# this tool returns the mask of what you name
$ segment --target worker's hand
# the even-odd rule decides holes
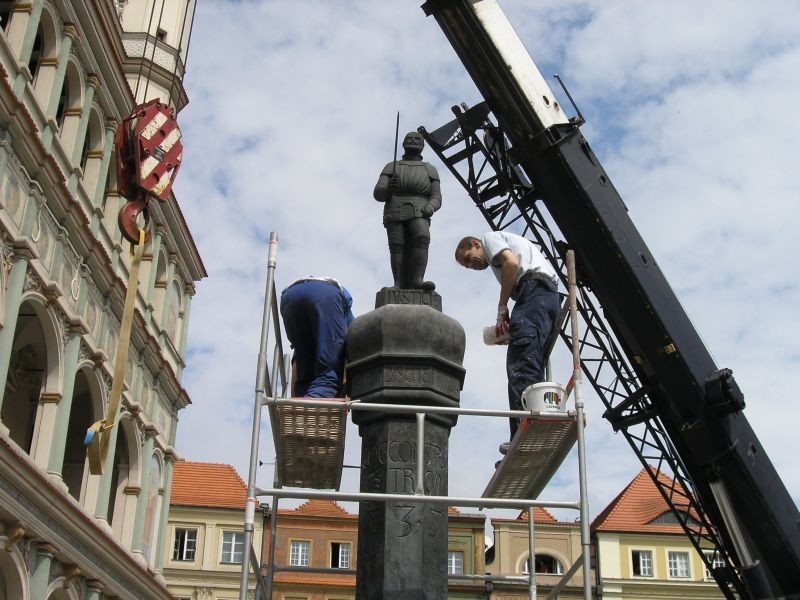
[[[499,338],[508,332],[510,321],[509,313],[507,305],[499,305],[498,308],[495,332],[496,337]]]
[[[399,187],[399,176],[396,174],[389,176],[388,186],[390,191],[393,191]]]
[[[428,203],[428,204],[424,205],[421,211],[423,216],[426,217],[431,217],[435,211],[434,207],[432,204]]]

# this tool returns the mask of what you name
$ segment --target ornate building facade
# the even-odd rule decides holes
[[[196,283],[207,274],[175,198],[152,205],[151,233],[140,274],[122,398],[102,475],[90,475],[83,440],[88,426],[105,417],[131,260],[117,225],[117,211],[125,201],[116,189],[114,137],[117,126],[142,101],[157,98],[179,109],[187,102],[182,80],[194,0],[1,0],[0,17],[0,382],[4,382],[0,405],[0,600],[98,600],[102,598],[170,598],[160,574],[165,540],[178,412],[191,401],[181,384],[190,305]]]

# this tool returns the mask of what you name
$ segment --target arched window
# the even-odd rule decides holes
[[[92,381],[84,370],[80,370],[75,377],[72,403],[70,412],[62,472],[62,477],[71,495],[77,500],[83,502],[83,495],[88,475],[88,470],[86,462],[86,449],[83,443],[88,425],[103,417],[94,412],[93,407],[101,403],[93,401],[93,395],[99,395],[99,390],[92,390]]]
[[[104,149],[103,122],[98,110],[92,108],[81,148],[80,165],[83,175],[83,185],[90,202],[94,203],[99,191],[100,182],[105,180],[105,174],[101,172]]]
[[[21,598],[29,598],[28,581],[27,571],[24,558],[19,551],[16,546],[11,546],[9,550],[0,552],[0,598],[4,599]],[[0,534],[0,542],[4,547],[7,541],[7,536]]]
[[[37,32],[35,37],[32,51],[28,63],[28,69],[31,74],[33,83],[35,82],[44,52],[43,33],[41,25],[37,26]]]
[[[56,23],[57,19],[52,12],[52,8],[46,4],[42,11],[30,56],[22,58],[27,60],[28,68],[32,77],[31,81],[35,95],[41,107],[45,108],[48,104],[53,86],[58,63],[57,59],[59,35]],[[13,18],[17,18],[16,14]]]
[[[122,490],[130,484],[130,461],[128,448],[129,444],[127,429],[121,421],[118,428],[111,475],[111,480],[110,495],[106,517],[106,521],[113,527],[116,522],[116,517],[119,513],[120,517],[124,509],[123,503],[124,501]]]
[[[535,554],[535,574],[550,574],[563,575],[563,567],[557,559],[549,555],[543,554]],[[523,573],[528,574],[530,573],[530,560],[528,557],[523,564]]]
[[[652,520],[647,524],[661,525],[668,524],[680,525],[681,523],[675,513],[671,510],[667,510]],[[690,526],[699,527],[700,523],[688,513],[681,511],[681,516]]]
[[[69,157],[77,142],[77,132],[81,116],[83,99],[83,79],[77,66],[74,62],[70,61],[67,65],[66,73],[60,94],[55,117],[59,130],[59,137]]]
[[[156,276],[154,284],[153,297],[152,297],[155,314],[160,321],[164,312],[164,308],[166,299],[167,285],[167,263],[166,254],[163,250],[159,253],[156,270]],[[163,324],[159,324],[163,329]]]
[[[159,513],[161,507],[159,501],[160,496],[161,476],[162,471],[159,456],[155,454],[151,457],[150,471],[148,475],[149,479],[148,497],[145,517],[143,537],[143,553],[148,562],[154,555],[154,548],[157,535],[156,533]]]
[[[178,339],[177,335],[179,330],[181,310],[181,290],[177,283],[173,281],[168,294],[167,309],[165,316],[165,322],[163,327],[168,336],[177,347],[178,343]]]
[[[25,452],[31,453],[35,422],[46,371],[46,360],[47,354],[43,329],[37,312],[29,302],[24,302],[20,308],[14,338],[0,417],[3,423],[9,430],[9,436]]]

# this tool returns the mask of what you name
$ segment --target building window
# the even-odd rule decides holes
[[[331,560],[330,567],[333,568],[348,569],[350,566],[350,543],[341,543],[335,542],[331,544]]]
[[[689,553],[681,551],[668,551],[668,574],[670,578],[690,578],[689,567]]]
[[[456,575],[463,574],[463,552],[459,551],[452,551],[448,553],[448,574]]]
[[[307,541],[291,540],[290,555],[290,566],[298,566],[305,567],[309,566],[310,542]]]
[[[717,553],[710,551],[704,551],[705,559],[711,563],[711,567],[714,569],[725,566],[725,561],[721,555]],[[713,574],[706,564],[705,566],[705,579],[710,581],[714,580]]]
[[[158,28],[156,33],[156,37],[158,41],[163,42],[165,43],[167,39],[167,33],[165,30]]]
[[[653,571],[652,552],[648,550],[634,550],[632,553],[632,572],[634,576],[645,577],[653,577]]]
[[[673,510],[668,510],[647,523],[649,524],[657,525],[668,524],[675,524],[680,525],[684,522],[693,527],[700,527],[701,525],[697,520],[685,511],[680,511],[680,520],[677,514]]]
[[[241,564],[243,559],[244,547],[244,532],[231,532],[225,531],[223,534],[221,563],[232,564]]]
[[[551,556],[543,554],[537,554],[534,561],[535,569],[535,574],[563,574],[563,568],[561,564],[558,560]],[[524,574],[530,574],[530,559],[528,558],[523,565],[522,569]]]
[[[173,561],[194,561],[195,559],[197,536],[197,529],[192,529],[176,528],[172,558]]]

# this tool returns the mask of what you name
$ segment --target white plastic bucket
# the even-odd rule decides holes
[[[490,345],[500,345],[507,344],[509,339],[509,335],[508,331],[498,338],[495,334],[495,326],[489,326],[483,328],[483,340],[485,344]]]
[[[527,387],[522,394],[522,404],[524,410],[537,411],[542,414],[557,413],[563,413],[567,412],[566,403],[566,391],[564,387],[557,383],[549,382],[541,382]]]

